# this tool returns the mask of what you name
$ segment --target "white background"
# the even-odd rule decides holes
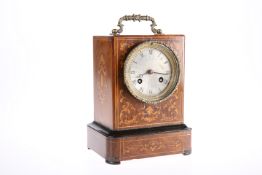
[[[93,1],[85,0],[0,0],[0,171],[1,175],[17,174],[22,175],[61,174],[126,174],[195,174],[231,174],[262,174],[262,139],[261,135],[262,131],[262,91],[262,53],[262,5],[259,0],[221,0],[217,1],[205,0],[194,1],[160,0],[152,1],[134,0],[130,1],[112,0],[97,0]],[[185,123],[193,129],[193,153],[189,156],[176,155],[142,159],[122,162],[120,166],[113,166],[105,164],[103,159],[92,151],[86,150],[86,124],[93,121],[92,35],[108,35],[121,16],[134,13],[139,14],[146,14],[154,17],[159,27],[167,34],[186,34],[186,42]],[[126,22],[124,28],[124,34],[151,34],[148,22],[139,23]]]

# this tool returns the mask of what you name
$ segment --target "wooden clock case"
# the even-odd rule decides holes
[[[123,160],[149,157],[163,155],[180,153],[187,155],[191,153],[191,129],[184,124],[184,42],[185,38],[184,35],[154,35],[98,36],[93,36],[93,54],[94,58],[93,62],[94,74],[94,122],[88,125],[88,148],[93,150],[103,157],[104,157],[107,163],[118,164]],[[129,53],[134,47],[146,41],[154,41],[165,45],[171,49],[176,55],[179,61],[180,71],[179,81],[173,94],[165,101],[155,104],[148,104],[140,101],[131,95],[124,83],[123,70],[124,61]]]

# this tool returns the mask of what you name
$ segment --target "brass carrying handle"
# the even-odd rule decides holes
[[[114,29],[113,28],[112,33],[114,36],[118,35],[123,32],[123,26],[125,26],[121,23],[124,21],[134,20],[132,21],[136,22],[134,21],[138,21],[140,22],[141,20],[146,21],[150,21],[153,23],[149,26],[151,26],[151,31],[155,34],[162,34],[162,30],[161,29],[157,29],[154,27],[158,25],[156,23],[154,19],[154,18],[151,17],[146,15],[146,16],[137,15],[133,14],[134,15],[126,15],[120,18],[118,22],[118,25],[116,25],[120,28],[118,29]]]

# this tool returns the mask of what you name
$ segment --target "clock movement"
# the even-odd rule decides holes
[[[184,124],[184,49],[184,35],[170,35],[162,34],[161,30],[156,28],[155,19],[149,16],[133,15],[120,18],[118,23],[119,29],[112,29],[112,36],[93,36],[93,45],[94,93],[94,122],[88,125],[88,148],[93,150],[106,159],[106,162],[112,164],[119,164],[121,160],[126,160],[156,156],[181,153],[187,155],[191,153],[191,129]],[[154,35],[119,35],[123,30],[123,26],[122,22],[127,20],[140,21],[152,21],[151,28]]]

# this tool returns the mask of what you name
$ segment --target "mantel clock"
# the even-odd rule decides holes
[[[184,54],[184,35],[170,35],[162,34],[161,30],[156,28],[155,19],[149,16],[133,15],[120,18],[118,23],[119,29],[112,29],[112,36],[93,36],[93,46],[94,90],[94,122],[88,125],[88,148],[93,150],[105,158],[106,162],[112,164],[119,164],[121,160],[126,160],[156,156],[181,153],[187,155],[191,153],[191,129],[184,124]],[[154,35],[119,35],[123,30],[123,26],[122,22],[127,20],[140,21],[152,21],[151,28]]]

